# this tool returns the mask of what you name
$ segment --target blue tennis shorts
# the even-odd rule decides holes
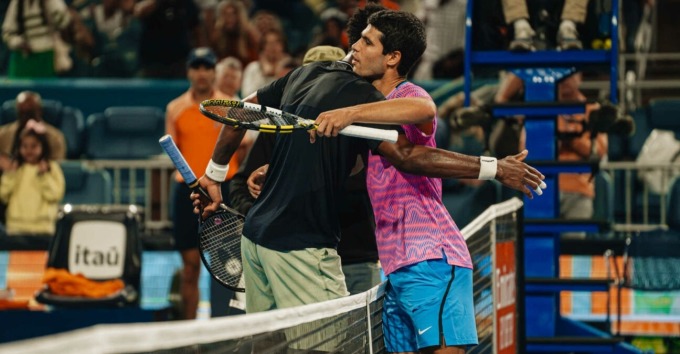
[[[449,265],[444,258],[420,262],[400,269],[388,275],[388,281],[383,311],[383,328],[386,348],[388,352],[416,352],[423,348],[442,345],[440,340],[443,334],[446,346],[472,346],[478,343],[473,300],[472,269]]]

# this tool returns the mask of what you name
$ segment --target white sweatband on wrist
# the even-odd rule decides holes
[[[211,159],[209,162],[205,172],[205,175],[212,180],[216,182],[224,182],[226,178],[229,169],[229,165],[221,165],[216,163]]]
[[[478,180],[491,180],[495,179],[497,171],[497,159],[493,157],[484,156],[480,156],[480,168]]]

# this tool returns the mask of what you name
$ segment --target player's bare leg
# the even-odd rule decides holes
[[[199,297],[199,292],[198,285],[200,270],[200,255],[198,249],[190,249],[182,251],[183,268],[181,280],[180,293],[182,298],[184,313],[184,319],[195,319],[198,307]]]

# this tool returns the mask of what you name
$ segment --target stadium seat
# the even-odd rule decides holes
[[[61,204],[112,204],[112,183],[111,178],[108,172],[104,170],[95,170],[87,168],[79,161],[62,161],[60,165],[63,171],[66,185],[65,194]]]
[[[74,295],[55,294],[47,286],[38,292],[36,300],[42,303],[62,307],[78,308],[91,307],[110,307],[135,306],[139,304],[139,293],[141,277],[141,263],[142,249],[139,231],[139,217],[134,206],[111,205],[107,206],[94,206],[90,205],[70,208],[64,207],[57,222],[57,230],[48,250],[47,268],[65,269],[72,274],[82,274],[87,280],[102,281],[120,279],[123,283],[124,288],[104,297],[97,298]]]
[[[43,99],[43,119],[48,123],[59,129],[64,135],[67,146],[67,158],[71,159],[75,159],[79,158],[82,152],[84,125],[84,120],[83,115],[80,109],[68,106],[64,106],[61,102],[55,100]],[[0,113],[0,124],[6,124],[17,120],[15,100],[7,100],[2,105]]]
[[[648,110],[649,122],[652,129],[662,129],[674,131],[676,135],[676,138],[680,137],[680,121],[677,119],[680,114],[680,99],[676,98],[659,98],[650,100]]]
[[[156,107],[131,106],[108,107],[103,113],[96,113],[89,116],[87,120],[86,131],[87,140],[85,151],[87,157],[93,159],[144,159],[163,153],[158,140],[165,132],[165,124],[164,113]]]

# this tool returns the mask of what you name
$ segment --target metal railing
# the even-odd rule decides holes
[[[667,227],[667,206],[668,190],[674,177],[680,174],[680,164],[632,162],[608,162],[601,164],[600,168],[612,177],[615,205],[609,205],[610,208],[616,208],[616,204],[623,205],[623,212],[614,213],[614,227],[621,229],[643,225]],[[89,168],[109,171],[112,179],[114,204],[136,204],[143,210],[145,230],[152,231],[172,228],[170,209],[171,188],[173,181],[174,165],[166,158],[155,158],[146,160],[83,160],[82,163]],[[654,193],[639,177],[646,172],[655,172],[661,186],[661,193]]]
[[[680,175],[680,163],[647,163],[630,161],[632,162],[610,162],[604,163],[600,166],[601,170],[606,171],[613,177],[614,205],[609,206],[614,208],[617,203],[623,202],[624,208],[623,215],[614,215],[614,224],[619,228],[627,228],[645,225],[667,227],[667,221],[669,189],[675,176]],[[639,178],[645,174],[653,173],[660,187],[659,193],[653,192],[647,183]],[[617,195],[621,190],[624,195]],[[623,188],[619,184],[623,182]]]
[[[113,204],[134,204],[140,206],[143,211],[144,227],[147,231],[167,229],[172,227],[170,211],[171,178],[175,169],[170,160],[162,156],[156,158],[141,160],[82,160],[83,165],[89,168],[108,171],[111,176],[113,191]]]

